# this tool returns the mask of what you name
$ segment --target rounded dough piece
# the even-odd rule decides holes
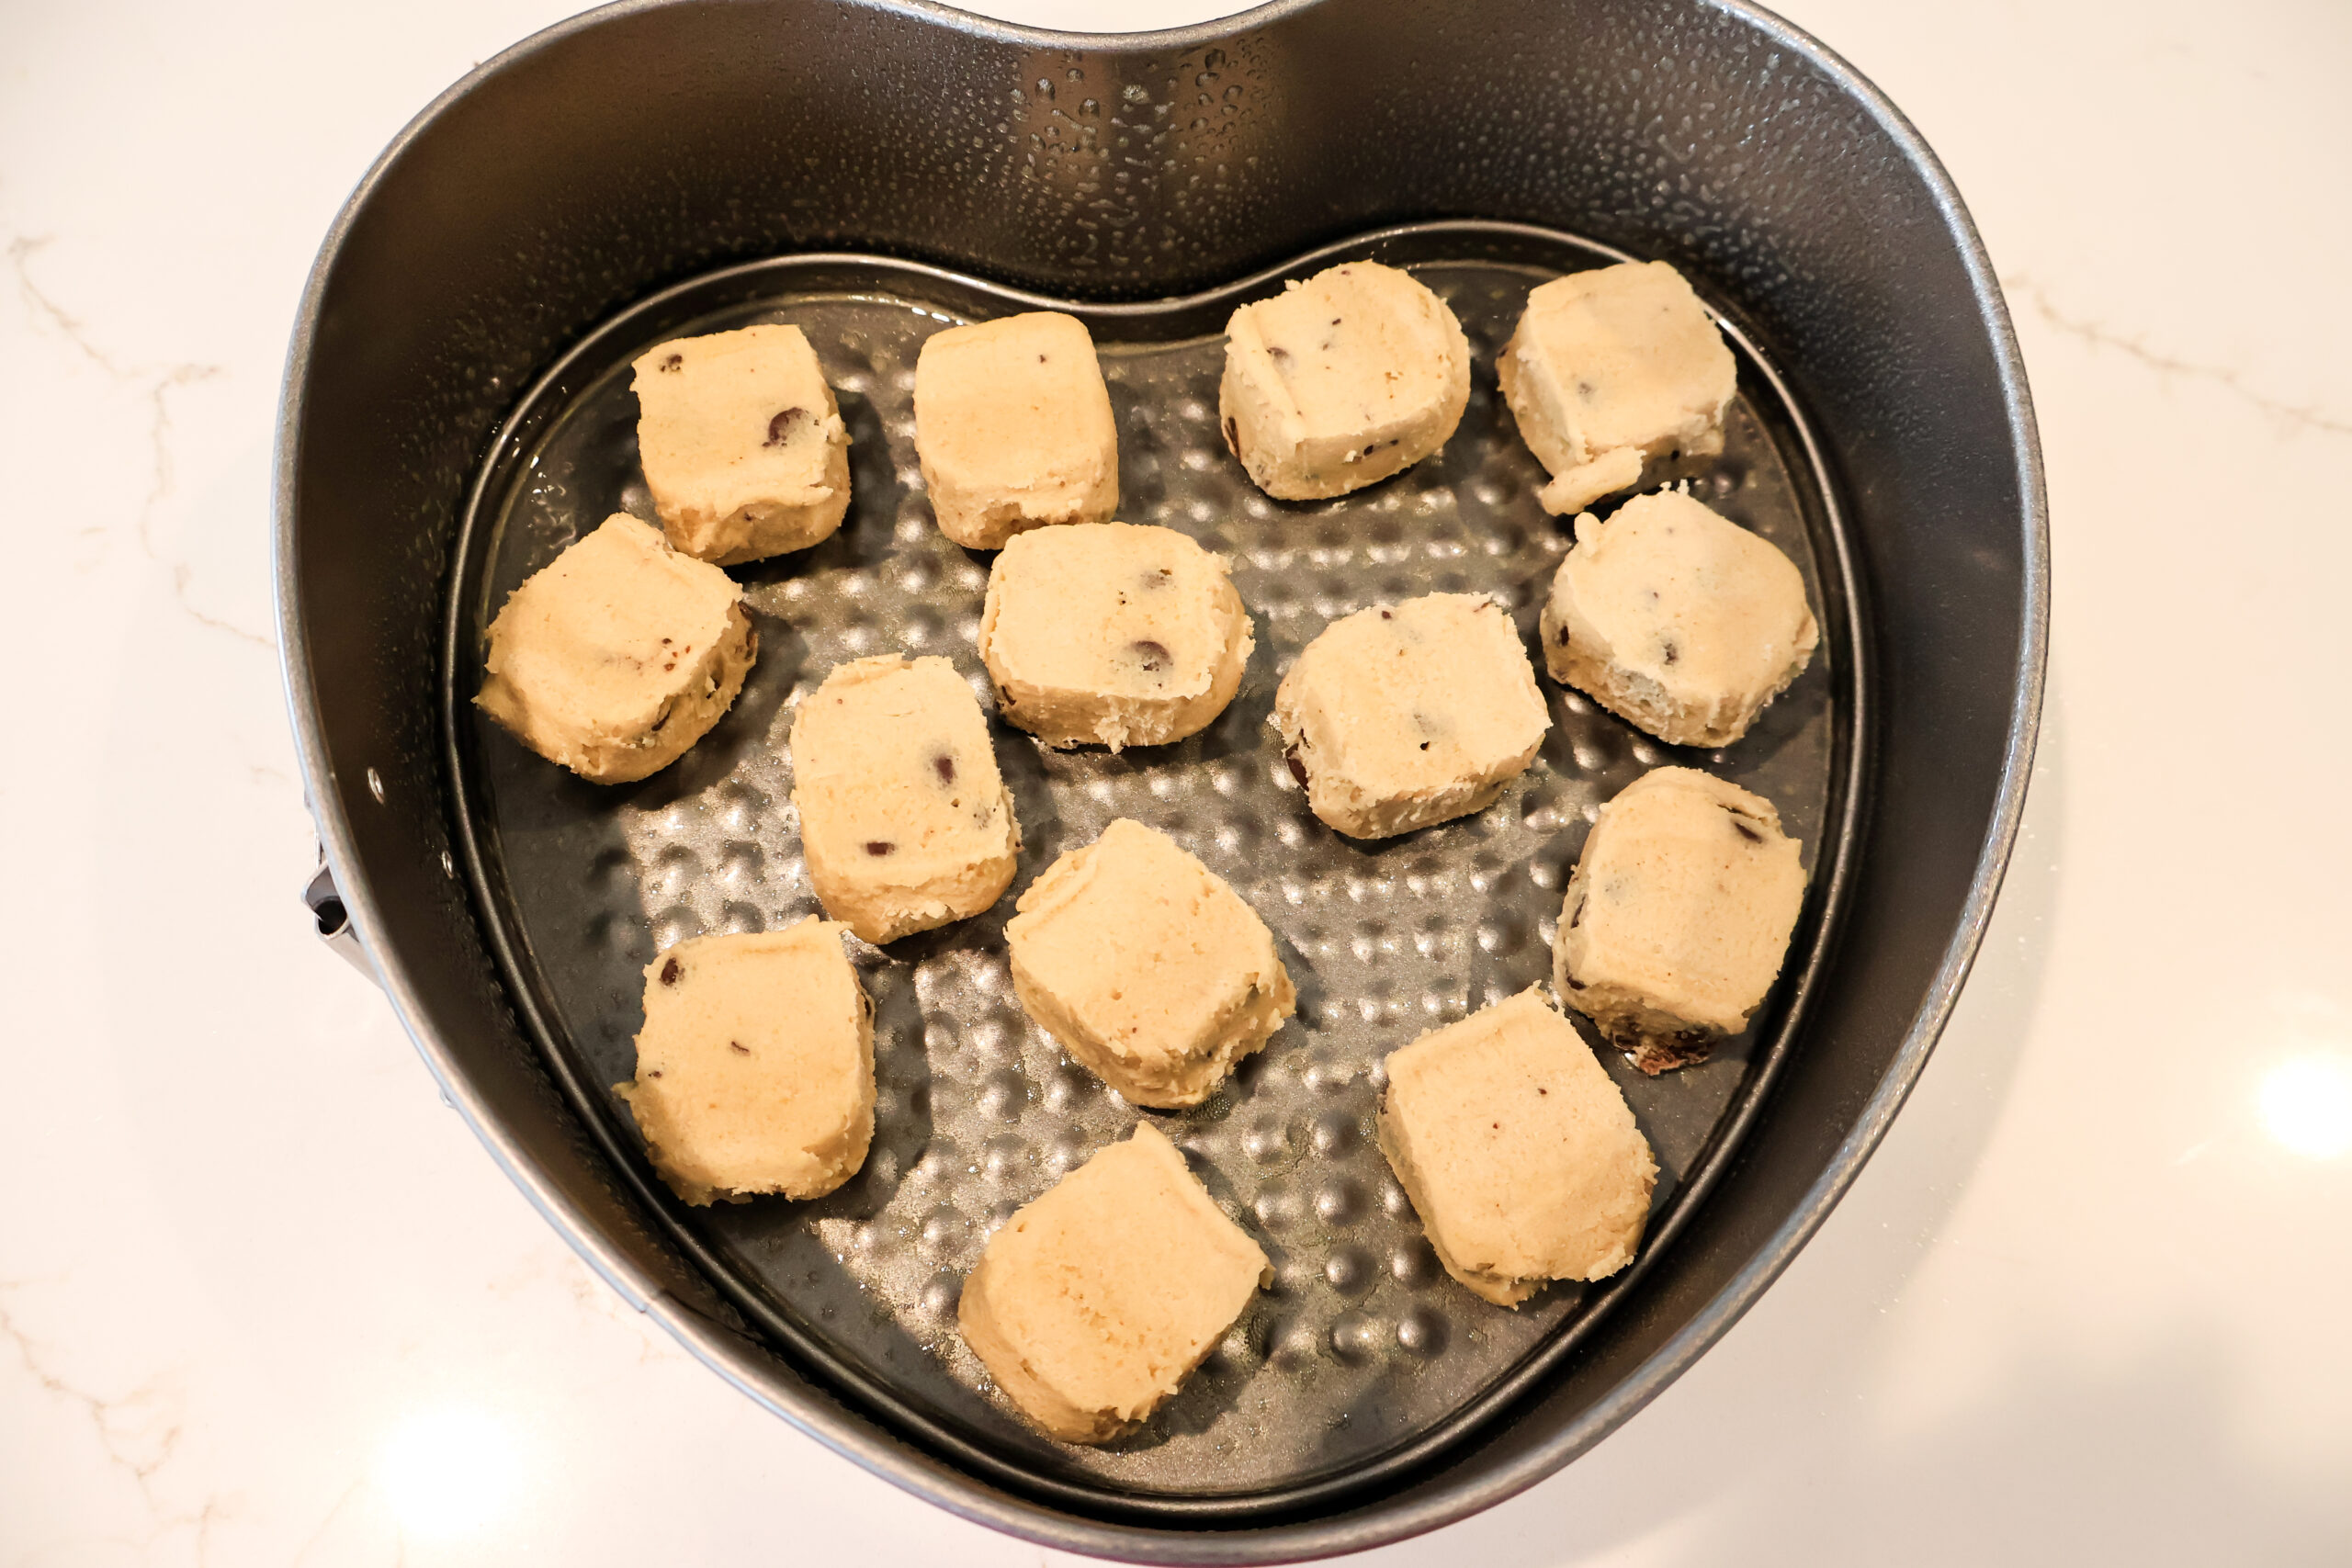
[[[1666,262],[1629,263],[1573,273],[1533,288],[1512,337],[1496,361],[1500,389],[1529,447],[1553,477],[1536,498],[1554,515],[1572,514],[1601,497],[1637,485],[1648,460],[1670,456],[1708,457],[1722,450],[1724,412],[1736,390],[1736,367],[1718,328],[1687,281]]]
[[[1551,719],[1515,625],[1498,602],[1481,594],[1432,594],[1357,612],[1330,624],[1303,650],[1278,687],[1272,720],[1284,740],[1286,760],[1318,819],[1341,833],[1363,839],[1388,837],[1482,810],[1533,761]]]
[[[726,566],[807,548],[837,532],[850,502],[849,436],[813,348],[796,325],[766,324],[660,344],[635,361],[633,386],[640,405],[638,433],[641,466],[665,533],[675,548],[701,559]]]
[[[1228,323],[1226,364],[1220,388],[1220,417],[1227,442],[1260,489],[1279,500],[1313,500],[1342,495],[1396,474],[1436,452],[1453,433],[1466,406],[1469,388],[1469,345],[1453,312],[1436,294],[1404,272],[1371,262],[1354,262],[1329,268],[1278,296],[1238,308]]]
[[[1100,1443],[1131,1430],[1172,1395],[1272,1277],[1265,1253],[1215,1201],[1166,1136],[1146,1122],[1126,1141],[1107,1146],[1015,1214],[991,1237],[961,1291],[958,1332],[1023,1413],[1050,1436],[1072,1443]]]
[[[1635,497],[1604,523],[1587,513],[1576,520],[1577,547],[1563,559],[1543,614],[1542,636],[1547,668],[1555,680],[1586,692],[1620,716],[1671,744],[1715,748],[1739,740],[1761,712],[1809,664],[1819,632],[1798,569],[1776,547],[1681,492],[1668,491]]]
[[[1222,713],[1238,690],[1255,642],[1250,622],[1222,560],[1174,529],[1113,523],[1069,525],[1024,533],[1009,541],[990,571],[978,637],[978,651],[993,681],[1001,716],[1055,748],[1098,742],[1116,752],[1125,746],[1167,744],[1196,733]]]
[[[1640,1070],[1651,1076],[1703,1060],[1722,1038],[1744,1030],[1781,970],[1805,892],[1801,843],[1783,834],[1776,809],[1762,797],[1698,770],[1666,766],[1647,773],[1601,807],[1566,888],[1555,943],[1555,979],[1563,1001],[1587,1014]]]
[[[881,655],[838,666],[799,705],[789,741],[803,852],[812,886],[825,910],[868,942],[879,944],[980,913],[994,904],[1013,879],[1021,840],[1012,799],[1003,784],[989,732],[972,692],[949,660]]]
[[[1487,1301],[1515,1308],[1550,1280],[1596,1280],[1616,1273],[1632,1261],[1646,1221],[1657,1165],[1623,1095],[1572,1025],[1532,987],[1418,1039],[1386,1058],[1387,1085],[1377,1125],[1378,1143],[1423,1224],[1425,1233],[1450,1275]]]
[[[595,783],[616,784],[643,779],[684,755],[729,711],[757,654],[758,638],[736,586],[720,570],[675,551],[658,531],[625,513],[616,513],[514,590],[487,631],[486,672],[475,703],[531,750]]]
[[[875,1099],[871,1006],[842,946],[842,926],[808,919],[778,932],[710,935],[678,943],[645,968],[645,1022],[637,1038],[637,1077],[615,1089],[629,1106],[659,1174],[682,1199],[697,1205],[769,1193],[807,1200],[835,1190],[862,1167],[872,1139]]]
[[[1078,1061],[1132,1103],[1167,1109],[1190,1107],[1206,1099],[1240,1059],[1260,1048],[1295,1010],[1295,991],[1264,921],[1230,886],[1167,836],[1130,819],[1115,819],[1094,842],[1062,855],[1021,897],[1006,933],[1014,986],[1025,1011]]]
[[[1118,508],[1116,423],[1090,333],[1074,316],[1041,310],[948,329],[927,338],[918,357],[914,393],[917,454],[941,532],[968,549],[997,549],[1023,531],[1045,525],[1103,522]]]

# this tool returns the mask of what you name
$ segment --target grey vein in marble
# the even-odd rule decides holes
[[[2129,337],[2109,327],[2061,311],[2040,284],[2022,274],[2001,278],[2002,288],[2012,299],[2023,297],[2044,321],[2096,347],[2116,349],[2165,377],[2179,376],[2220,386],[2253,406],[2295,427],[2342,436],[2352,436],[2352,422],[2312,404],[2293,404],[2252,387],[2240,373],[2225,367],[2187,360],[2150,346],[2143,336]]]
[[[174,489],[175,471],[171,447],[170,394],[187,386],[224,376],[220,366],[184,362],[158,369],[129,369],[100,347],[79,319],[66,310],[33,278],[29,259],[54,241],[52,236],[18,236],[9,243],[7,254],[17,279],[19,292],[37,319],[45,319],[110,379],[144,391],[150,405],[150,485],[135,519],[134,536],[142,554],[169,573],[174,601],[197,623],[268,650],[275,647],[270,637],[209,613],[196,604],[189,591],[192,570],[187,562],[167,558],[154,542],[153,528],[157,511]],[[85,536],[103,534],[101,527],[86,526],[78,531]]]

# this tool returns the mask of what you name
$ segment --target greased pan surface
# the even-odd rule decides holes
[[[483,476],[463,536],[446,678],[471,872],[551,1067],[617,1163],[752,1322],[832,1369],[837,1392],[1022,1488],[1142,1515],[1227,1521],[1348,1496],[1464,1438],[1639,1280],[1555,1286],[1516,1313],[1480,1302],[1443,1274],[1371,1136],[1386,1052],[1548,976],[1561,893],[1596,807],[1654,764],[1702,766],[1774,800],[1815,877],[1782,986],[1751,1029],[1702,1066],[1648,1080],[1601,1047],[1662,1167],[1645,1258],[1672,1243],[1679,1210],[1719,1171],[1797,1023],[1794,998],[1817,958],[1850,833],[1861,664],[1837,511],[1800,418],[1767,366],[1746,344],[1724,454],[1682,468],[1694,491],[1798,561],[1827,635],[1811,667],[1739,745],[1710,754],[1665,747],[1546,678],[1554,726],[1530,772],[1477,816],[1374,844],[1343,839],[1309,814],[1267,718],[1281,672],[1327,623],[1364,605],[1434,591],[1496,592],[1508,603],[1540,668],[1534,621],[1571,533],[1533,501],[1544,476],[1500,403],[1492,367],[1531,287],[1564,271],[1618,259],[1571,237],[1500,224],[1423,224],[1344,243],[1208,296],[1088,311],[1119,423],[1123,519],[1173,526],[1228,558],[1259,645],[1238,699],[1208,731],[1172,747],[1053,752],[998,719],[991,726],[1025,839],[1014,888],[987,915],[877,949],[851,942],[876,1013],[876,1141],[860,1175],[825,1200],[684,1208],[658,1187],[612,1084],[632,1076],[644,965],[660,950],[704,931],[766,930],[819,912],[798,850],[786,741],[796,702],[841,661],[887,651],[948,656],[993,710],[974,647],[989,560],[939,534],[921,486],[910,393],[921,343],[946,324],[1033,307],[1030,298],[933,270],[870,258],[803,256],[736,267],[662,293],[602,326],[525,398]],[[653,519],[638,463],[630,362],[659,340],[773,320],[801,326],[823,360],[853,436],[853,509],[841,533],[811,551],[735,569],[762,633],[761,658],[733,711],[682,761],[636,786],[594,786],[527,752],[474,708],[484,627],[508,592],[616,509]],[[1052,1444],[1012,1417],[952,1327],[959,1284],[993,1226],[1148,1114],[1275,1260],[1276,1280],[1145,1431],[1104,1450]],[[1111,1095],[1026,1019],[1009,985],[1002,925],[1031,879],[1120,816],[1167,830],[1229,882],[1271,924],[1301,995],[1300,1014],[1200,1109],[1143,1114]],[[1327,503],[1280,504],[1251,487],[1216,430],[1223,322],[1234,307],[1324,266],[1363,257],[1407,266],[1450,303],[1473,345],[1473,397],[1442,452],[1391,480]]]

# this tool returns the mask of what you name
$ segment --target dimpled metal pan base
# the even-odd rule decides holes
[[[1095,1512],[1200,1524],[1269,1517],[1368,1489],[1467,1433],[1558,1357],[1642,1275],[1546,1290],[1517,1313],[1483,1303],[1444,1275],[1371,1137],[1386,1053],[1548,976],[1561,893],[1598,805],[1658,763],[1702,766],[1770,797],[1804,846],[1813,886],[1781,983],[1752,1029],[1698,1067],[1649,1080],[1601,1048],[1662,1168],[1644,1258],[1670,1245],[1767,1085],[1820,958],[1851,827],[1860,670],[1836,510],[1799,418],[1746,344],[1724,453],[1687,469],[1693,493],[1779,545],[1801,568],[1826,634],[1812,666],[1737,747],[1704,754],[1660,745],[1543,676],[1555,723],[1534,765],[1484,813],[1378,844],[1343,840],[1309,815],[1267,720],[1279,676],[1329,621],[1366,605],[1439,590],[1499,594],[1528,642],[1570,532],[1534,502],[1544,477],[1498,399],[1492,367],[1533,284],[1621,257],[1562,235],[1505,225],[1448,222],[1381,232],[1207,295],[1158,304],[1073,308],[906,263],[833,255],[751,263],[667,290],[596,331],[525,397],[477,485],[462,538],[446,680],[466,851],[521,1009],[584,1120],[693,1257],[752,1323],[880,1420],[1014,1491]],[[916,459],[910,389],[921,343],[946,324],[1051,305],[1078,314],[1094,333],[1118,423],[1123,520],[1176,527],[1225,556],[1257,626],[1257,649],[1238,698],[1210,729],[1172,748],[1055,752],[991,718],[1025,842],[1014,887],[988,915],[853,956],[876,1007],[876,1135],[863,1171],[827,1199],[685,1208],[657,1189],[613,1084],[633,1076],[643,967],[660,949],[702,932],[771,930],[819,912],[798,849],[786,742],[795,702],[844,660],[893,651],[949,657],[994,713],[975,643],[989,558],[954,546],[933,525]],[[762,634],[759,660],[735,707],[684,760],[640,784],[599,788],[529,754],[471,708],[487,618],[522,580],[616,509],[653,517],[638,466],[629,360],[662,339],[775,321],[801,326],[825,366],[853,438],[854,506],[840,534],[808,552],[735,569]],[[1149,1113],[1275,1262],[1276,1280],[1142,1433],[1100,1450],[1057,1446],[1020,1424],[953,1330],[958,1286],[994,1226]],[[1002,929],[1017,897],[1051,861],[1124,815],[1166,831],[1231,884],[1271,926],[1300,993],[1299,1014],[1199,1109],[1142,1113],[1113,1096],[1025,1019],[1010,985]],[[1440,454],[1393,479],[1328,503],[1279,504],[1252,487],[1217,433],[1223,323],[1234,306],[1338,260],[1402,265],[1448,300],[1473,345],[1473,390],[1462,425]]]

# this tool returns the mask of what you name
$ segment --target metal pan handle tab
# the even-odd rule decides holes
[[[319,939],[370,981],[380,986],[380,979],[364,943],[360,939],[334,880],[334,874],[322,853],[320,865],[302,891],[302,899],[315,919]]]

